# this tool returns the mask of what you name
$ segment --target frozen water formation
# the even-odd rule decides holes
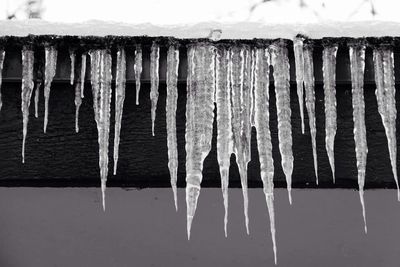
[[[202,178],[203,163],[211,148],[212,133],[214,116],[214,101],[215,79],[214,63],[215,57],[215,47],[209,44],[203,43],[188,46],[188,53],[187,99],[186,108],[186,129],[185,138],[186,142],[185,146],[186,152],[186,193],[187,215],[187,231],[188,239],[190,239],[190,234],[192,222],[196,210]]]
[[[2,98],[1,93],[2,77],[2,73],[4,62],[5,54],[5,50],[1,49],[3,50],[0,50],[0,111],[2,107]]]
[[[296,81],[297,87],[297,93],[299,105],[301,121],[301,128],[303,135],[305,131],[304,118],[304,63],[303,44],[304,38],[300,36],[294,39],[293,44],[293,45],[295,60]]]
[[[136,105],[139,105],[139,98],[141,82],[140,82],[142,71],[142,50],[140,45],[138,45],[136,46],[135,55],[135,60],[134,67],[136,86]]]
[[[292,204],[291,190],[293,166],[293,160],[294,162],[292,147],[291,111],[290,104],[290,83],[289,85],[290,78],[288,52],[285,41],[283,40],[278,40],[270,46],[271,62],[273,69],[276,99],[278,126],[278,132],[279,148],[282,160],[282,168],[286,178],[287,188],[289,200],[289,203]]]
[[[382,120],[387,138],[389,153],[393,174],[397,188],[397,196],[399,202],[400,200],[400,195],[397,171],[397,151],[396,128],[396,120],[397,114],[395,94],[396,94],[395,87],[394,64],[393,48],[389,45],[382,45],[379,47],[374,49],[373,53],[376,88],[376,95],[378,106],[378,110]]]
[[[178,80],[179,54],[179,50],[176,46],[178,45],[170,45],[167,56],[167,88],[166,111],[167,138],[168,156],[168,166],[170,174],[170,181],[173,192],[175,208],[178,211],[177,192],[177,182],[178,160],[177,140],[176,131],[176,114],[178,95],[178,90],[177,86]]]
[[[154,42],[151,48],[150,63],[150,72],[151,88],[150,92],[151,108],[152,133],[153,137],[155,135],[154,131],[155,125],[156,112],[159,94],[158,89],[159,91],[159,57],[160,49],[159,45],[155,42]]]
[[[98,132],[99,154],[99,162],[101,183],[102,199],[103,210],[105,210],[105,194],[108,171],[108,150],[109,142],[110,120],[110,108],[112,91],[111,87],[112,73],[111,75],[112,60],[110,52],[106,49],[99,49],[90,51],[91,67],[91,79],[93,99],[94,114]]]
[[[124,48],[120,47],[118,50],[117,55],[116,76],[115,97],[115,121],[114,144],[114,152],[113,150],[114,165],[113,174],[116,175],[119,152],[120,135],[122,118],[125,95],[126,71],[126,56]]]
[[[53,46],[48,46],[46,47],[45,48],[45,75],[44,94],[45,104],[44,125],[44,133],[46,133],[48,121],[48,112],[49,106],[48,108],[50,94],[51,84],[56,72],[57,56],[58,53],[56,48]]]
[[[353,123],[354,121],[354,136],[358,176],[359,194],[362,207],[362,211],[364,222],[364,227],[365,233],[367,233],[367,229],[365,209],[364,198],[364,192],[365,176],[368,150],[367,145],[366,133],[365,118],[364,87],[363,89],[364,79],[365,57],[365,50],[366,48],[364,44],[357,43],[353,44],[349,44],[350,62],[351,71],[352,91]]]
[[[334,141],[336,133],[337,127],[336,94],[336,90],[335,86],[336,82],[336,56],[338,48],[338,44],[334,44],[326,44],[323,50],[323,73],[324,91],[325,99],[324,97],[325,113],[325,136],[326,149],[328,156],[329,161],[332,171],[333,181],[335,184],[335,174],[334,151]]]

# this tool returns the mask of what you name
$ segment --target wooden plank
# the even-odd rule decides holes
[[[80,111],[80,131],[77,135],[74,130],[74,89],[67,82],[69,78],[69,60],[67,51],[61,51],[58,64],[57,78],[52,86],[48,130],[47,135],[42,132],[44,107],[43,93],[41,90],[39,118],[34,118],[32,103],[26,147],[26,164],[21,164],[22,120],[20,105],[20,52],[16,50],[7,51],[5,66],[5,79],[2,87],[3,105],[0,115],[0,186],[100,186],[98,159],[97,131],[93,116],[91,91],[89,82],[85,84],[85,96]],[[109,186],[136,187],[169,187],[169,176],[167,164],[167,155],[165,113],[166,86],[165,81],[165,50],[161,50],[160,95],[157,111],[155,137],[151,137],[151,129],[148,72],[148,53],[144,54],[145,59],[142,89],[140,95],[140,106],[135,106],[135,87],[133,77],[133,55],[128,53],[128,83],[122,124],[118,175],[112,176],[112,162],[113,126],[110,132],[110,163]],[[333,184],[328,160],[325,149],[324,108],[320,55],[322,50],[315,50],[317,142],[320,184],[318,188],[357,188],[357,176],[354,146],[351,100],[351,87],[349,83],[348,58],[346,49],[340,49],[338,55],[338,80],[337,93],[338,115],[338,128],[335,145],[335,154],[337,182]],[[375,86],[372,82],[373,72],[370,49],[367,53],[365,97],[367,135],[369,148],[366,181],[366,188],[395,187],[390,165],[385,134],[378,111],[375,95]],[[301,134],[299,111],[295,86],[291,85],[291,97],[294,158],[293,187],[301,188],[316,187],[314,174],[310,136],[308,129],[305,135]],[[178,186],[182,188],[185,184],[185,108],[186,104],[185,63],[185,51],[182,47],[177,119],[178,153],[179,153]],[[274,89],[272,85],[270,89],[271,101],[271,126],[275,167],[275,187],[286,187],[285,181],[281,166],[278,145],[276,113]],[[216,124],[214,124],[213,149],[205,161],[203,187],[220,187],[218,167],[216,157]],[[253,130],[252,141],[252,160],[249,165],[249,187],[261,187],[258,157],[256,146],[255,130]],[[238,171],[233,155],[230,179],[232,187],[240,187]],[[293,56],[291,52],[292,80],[294,72]],[[111,121],[113,125],[114,116],[112,112]],[[397,53],[394,64],[398,63]],[[396,103],[400,102],[398,93]]]

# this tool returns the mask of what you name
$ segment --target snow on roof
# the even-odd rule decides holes
[[[49,22],[41,20],[24,20],[20,21],[12,20],[0,21],[0,36],[25,36],[30,34],[37,35],[44,35],[48,34],[61,35],[96,36],[116,35],[117,36],[148,36],[152,37],[163,36],[168,36],[181,39],[194,38],[209,38],[212,31],[222,32],[220,39],[251,39],[255,38],[268,39],[283,38],[292,39],[298,34],[302,34],[310,38],[319,39],[323,37],[381,37],[385,36],[400,37],[400,23],[396,22],[378,21],[338,22],[332,21],[315,24],[269,24],[253,22],[229,23],[206,22],[188,25],[165,25],[161,26],[149,24],[133,24],[99,21],[90,21],[82,23],[63,23]]]

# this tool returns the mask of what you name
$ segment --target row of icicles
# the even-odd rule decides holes
[[[277,260],[276,252],[273,184],[274,170],[271,137],[269,126],[269,72],[272,65],[276,98],[279,146],[282,167],[286,178],[289,200],[292,204],[291,187],[293,164],[288,50],[285,41],[281,40],[264,47],[254,47],[244,44],[225,45],[221,46],[210,43],[197,43],[188,45],[187,50],[188,65],[186,117],[186,180],[187,234],[190,239],[190,231],[198,200],[202,178],[203,161],[211,150],[215,103],[217,110],[217,152],[225,210],[224,223],[225,237],[227,233],[229,170],[231,153],[235,154],[239,170],[244,201],[245,227],[249,234],[247,175],[247,167],[250,160],[251,128],[256,128],[261,175],[269,214],[275,264]],[[79,131],[79,108],[84,97],[84,83],[87,54],[90,58],[94,116],[98,128],[99,160],[103,209],[105,209],[105,193],[108,170],[108,155],[112,85],[112,56],[108,49],[95,49],[81,55],[81,73],[75,84],[76,132]],[[394,179],[398,188],[396,160],[397,149],[396,138],[396,113],[393,50],[391,46],[382,45],[374,48],[373,54],[378,108],[385,129]],[[366,135],[363,84],[365,61],[365,44],[349,44],[351,70],[353,115],[359,190],[364,220],[365,232],[367,231],[363,193],[368,149]],[[316,180],[318,185],[316,142],[315,102],[313,57],[313,46],[299,37],[294,39],[294,48],[297,90],[303,134],[305,130],[303,95],[305,91],[305,104],[309,120]],[[177,206],[177,175],[178,161],[176,127],[177,91],[179,56],[178,45],[171,45],[168,50],[166,79],[167,85],[166,117],[168,156],[168,163],[176,210]],[[324,89],[326,149],[331,167],[333,178],[335,182],[334,143],[337,126],[335,83],[337,44],[325,45],[322,56]],[[124,48],[120,47],[117,52],[115,98],[114,176],[117,170],[119,140],[125,93],[126,71],[126,56]],[[25,159],[24,154],[30,103],[33,90],[34,51],[25,46],[22,50],[22,88],[21,92],[23,123],[22,163]],[[150,64],[151,88],[150,92],[152,131],[153,136],[159,92],[159,45],[155,41],[151,47]],[[44,133],[48,123],[48,105],[52,80],[56,72],[57,48],[48,45],[45,49],[45,67],[44,96],[45,100]],[[142,51],[139,44],[135,51],[136,104],[139,104],[140,79],[142,70]],[[71,86],[75,83],[75,52],[71,50]],[[40,84],[36,84],[35,94],[35,116],[38,117],[38,95]],[[2,70],[5,53],[4,49],[0,54],[0,65]]]

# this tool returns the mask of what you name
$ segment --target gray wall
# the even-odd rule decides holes
[[[107,189],[107,209],[105,213],[101,209],[100,190],[95,188],[0,188],[0,266],[42,266],[202,266],[273,266],[273,257],[266,206],[261,189],[250,189],[250,236],[246,236],[242,207],[242,197],[240,189],[231,189],[228,232],[228,238],[224,238],[222,197],[219,189],[202,189],[190,242],[186,238],[186,226],[184,190],[179,191],[179,213],[174,210],[171,189],[126,190],[115,188]],[[365,193],[369,235],[364,235],[358,192],[351,190],[293,190],[293,206],[288,205],[286,190],[277,189],[275,199],[278,251],[278,266],[400,266],[400,228],[400,207],[394,190],[370,190]]]

